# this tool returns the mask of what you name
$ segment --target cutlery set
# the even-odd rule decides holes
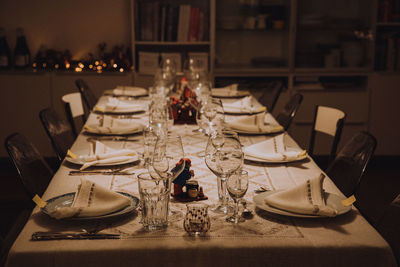
[[[55,240],[75,240],[96,239],[120,239],[120,235],[118,234],[95,233],[81,232],[78,233],[74,232],[34,232],[32,235],[31,240],[34,241]]]

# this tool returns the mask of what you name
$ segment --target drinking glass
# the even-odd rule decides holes
[[[168,132],[171,132],[172,128],[174,124],[174,119],[173,110],[171,105],[169,101],[165,107],[166,117],[167,124],[167,128]]]
[[[196,85],[192,85],[194,86],[192,90],[193,90],[194,94],[191,95],[195,97],[189,99],[189,102],[192,107],[196,110],[196,122],[199,128],[192,131],[197,132],[204,132],[207,127],[208,129],[208,125],[206,117],[204,115],[204,107],[207,100],[210,97],[211,83],[208,79],[203,81],[199,81]]]
[[[241,143],[236,132],[230,131],[220,130],[209,136],[205,153],[205,162],[207,166],[217,177],[218,194],[219,202],[213,210],[214,212],[226,214],[232,210],[232,207],[228,205],[228,196],[226,186],[226,182],[230,175],[239,169],[243,163],[243,155]]]
[[[178,135],[174,135],[168,134],[164,136],[158,136],[155,145],[153,154],[152,165],[148,168],[153,175],[157,175],[163,178],[169,178],[172,183],[181,173],[184,170],[185,164],[183,160],[183,164],[177,165],[180,160],[184,158],[184,152],[181,137]],[[181,219],[183,216],[182,212],[178,211],[171,211],[169,217],[171,221],[175,221]]]
[[[154,148],[157,138],[157,131],[154,127],[150,125],[146,125],[143,130],[144,143],[143,158],[144,163],[143,165],[147,168],[149,167],[148,166],[152,164],[152,160]]]
[[[234,201],[235,203],[235,207],[233,215],[225,219],[229,222],[236,223],[237,223],[245,221],[245,219],[239,215],[238,211],[239,207],[240,199],[244,196],[247,191],[248,187],[248,172],[240,169],[228,177],[227,182],[227,190],[229,194]]]
[[[199,72],[198,71],[200,70],[200,66],[199,63],[192,58],[189,58],[185,60],[183,68],[184,70],[184,74],[189,80],[191,75],[193,73]]]
[[[215,132],[222,128],[224,123],[224,112],[222,102],[221,100],[216,98],[209,97],[203,102],[202,109],[202,113],[206,119],[208,126],[206,130],[205,128],[205,132],[208,136]]]
[[[170,58],[163,58],[160,64],[160,67],[162,70],[170,72],[173,76],[176,76],[176,65],[174,61]]]
[[[177,135],[168,134],[164,136],[158,136],[156,142],[154,149],[153,158],[153,167],[157,173],[161,177],[172,177],[172,181],[182,172],[185,166],[182,164],[177,167],[176,165],[180,160],[184,158],[184,152],[181,137]]]
[[[166,95],[173,91],[175,84],[175,74],[171,73],[169,70],[165,70],[160,68],[159,67],[156,71],[154,78],[154,84],[157,85],[164,85],[166,92],[165,90]]]
[[[155,179],[151,177],[149,173],[140,173],[138,176],[138,186],[140,198],[142,218],[141,223],[143,224],[144,228],[150,231],[157,230],[167,227],[168,221],[168,212],[171,186],[170,177],[161,178]]]

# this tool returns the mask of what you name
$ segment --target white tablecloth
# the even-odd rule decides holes
[[[225,217],[209,212],[212,218],[210,231],[207,237],[195,238],[189,237],[184,230],[182,220],[171,223],[165,231],[147,232],[143,230],[140,223],[140,216],[135,213],[124,221],[118,221],[108,227],[107,232],[121,233],[121,240],[69,240],[33,242],[29,240],[34,231],[65,230],[75,230],[89,226],[78,222],[63,222],[48,218],[37,207],[10,251],[7,266],[178,266],[182,265],[195,266],[355,266],[396,266],[395,260],[388,244],[360,214],[354,207],[349,213],[333,218],[310,219],[285,217],[271,214],[255,208],[252,202],[254,190],[260,186],[265,186],[275,190],[288,188],[322,172],[311,159],[301,162],[285,164],[245,164],[244,168],[249,171],[250,185],[245,198],[254,215],[252,219],[238,225],[225,222]],[[55,175],[43,197],[45,200],[62,194],[74,191],[82,177],[91,180],[113,190],[125,191],[138,196],[137,180],[136,175],[128,176],[93,175],[83,176],[68,176],[71,165],[63,164]],[[173,132],[181,134],[184,144],[185,156],[192,160],[192,168],[195,172],[195,178],[204,189],[204,193],[210,198],[204,202],[211,205],[217,202],[216,178],[206,166],[203,158],[199,156],[205,148],[207,138],[192,131],[198,126],[179,125],[174,127]],[[107,144],[116,147],[127,147],[143,151],[143,142],[113,142],[108,140]],[[262,136],[240,136],[241,142],[246,146],[270,137]],[[87,136],[81,134],[72,148],[77,150],[88,147]],[[325,190],[332,193],[341,194],[330,179],[325,179],[324,186]],[[171,209],[185,211],[185,204],[171,200]],[[289,146],[298,145],[288,136]],[[98,119],[98,115],[92,114],[89,119],[93,121]],[[146,118],[139,116],[137,120],[145,122]],[[142,166],[136,164],[137,173],[141,170]]]

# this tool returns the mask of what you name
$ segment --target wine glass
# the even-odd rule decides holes
[[[167,112],[168,112],[166,105],[162,104],[162,105],[154,103],[150,105],[149,110],[149,125],[152,129],[156,136],[165,135],[168,131],[169,116]]]
[[[222,102],[221,100],[216,98],[208,97],[205,101],[202,107],[202,114],[206,118],[208,123],[208,127],[205,131],[206,134],[209,135],[221,128],[222,128],[224,120],[224,112]]]
[[[160,64],[161,69],[165,71],[170,72],[173,76],[174,78],[176,75],[176,65],[174,61],[170,58],[163,58]]]
[[[219,202],[213,210],[214,212],[219,213],[226,214],[232,210],[232,207],[228,205],[228,198],[226,186],[226,182],[230,175],[240,168],[243,163],[243,155],[241,143],[236,132],[230,131],[220,130],[210,135],[205,152],[205,162],[208,168],[217,176],[218,194]]]
[[[175,76],[169,71],[158,68],[156,71],[154,78],[154,84],[163,84],[167,90],[166,89],[166,94],[168,94],[173,91],[175,84]]]
[[[156,102],[160,101],[165,102],[166,96],[168,95],[169,91],[168,85],[163,81],[161,80],[156,80],[153,84],[153,86],[149,87],[149,96],[152,101],[156,101]]]
[[[165,106],[166,117],[168,133],[169,131],[170,133],[174,124],[174,116],[172,107],[170,101],[168,101],[168,102]]]
[[[211,82],[208,80],[202,80],[204,81],[199,81],[196,85],[192,85],[194,86],[192,90],[195,93],[190,95],[193,96],[189,99],[189,103],[196,111],[196,122],[198,126],[198,128],[192,131],[197,132],[204,132],[206,127],[208,127],[208,123],[205,123],[206,119],[204,115],[204,105],[207,101],[207,100],[210,96]]]
[[[234,201],[235,203],[235,207],[233,215],[225,219],[229,222],[236,223],[243,222],[244,218],[240,216],[239,216],[238,212],[240,200],[245,194],[247,192],[249,180],[248,182],[248,172],[244,170],[240,169],[228,177],[227,182],[227,190],[229,194]]]
[[[168,134],[164,136],[158,136],[155,145],[153,154],[152,165],[151,170],[154,170],[156,174],[162,178],[166,178],[169,177],[172,182],[181,174],[184,169],[185,165],[184,157],[184,153],[181,136],[177,135]],[[171,211],[169,217],[171,221],[175,221],[181,219],[183,216],[182,212],[178,211]],[[181,161],[181,164],[176,164]]]

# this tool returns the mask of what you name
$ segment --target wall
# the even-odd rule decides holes
[[[129,24],[130,18],[129,0],[115,0],[111,1],[105,0],[70,0],[66,1],[42,0],[35,1],[23,0],[0,0],[0,26],[5,28],[8,41],[11,49],[15,48],[16,32],[16,27],[23,27],[32,56],[36,55],[39,48],[42,44],[49,48],[60,50],[70,49],[72,55],[78,59],[86,56],[88,52],[97,53],[97,45],[102,42],[106,42],[109,49],[118,44],[130,45],[130,28]]]
[[[393,155],[400,155],[400,89],[400,75],[394,73],[388,74],[376,73],[370,78],[371,104],[370,102],[371,109],[370,126],[369,128],[371,133],[377,138],[378,142],[376,154]]]

